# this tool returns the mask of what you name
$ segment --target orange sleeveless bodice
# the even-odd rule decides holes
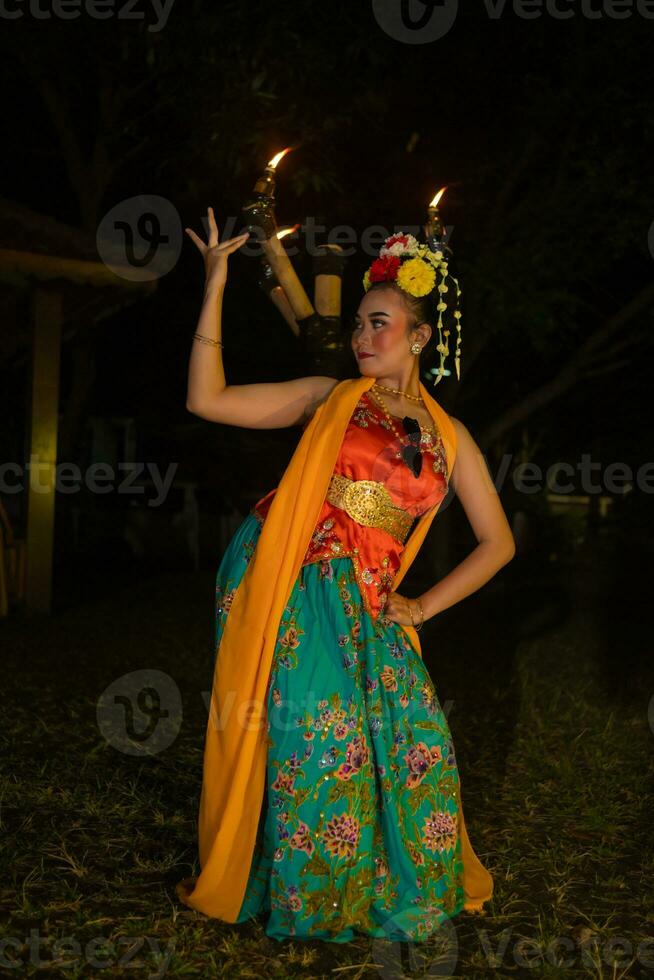
[[[422,471],[417,479],[402,458],[401,449],[410,442],[404,433],[401,419],[393,417],[399,438],[392,429],[382,410],[366,390],[358,401],[347,426],[333,472],[353,480],[370,480],[384,484],[392,499],[393,504],[417,518],[441,500],[448,492],[446,451],[442,439],[423,428],[420,447],[423,458]],[[369,614],[376,619],[382,610],[392,586],[404,547],[403,543],[385,530],[360,524],[351,518],[348,512],[325,499],[302,565],[348,555],[352,560],[364,603]],[[254,505],[253,512],[263,522],[276,492],[275,488]]]

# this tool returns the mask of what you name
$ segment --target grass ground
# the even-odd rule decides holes
[[[178,903],[174,883],[194,871],[196,821],[206,709],[201,692],[208,692],[212,660],[213,570],[192,574],[165,574],[121,586],[109,583],[82,602],[64,595],[55,616],[24,622],[13,619],[0,623],[3,671],[2,768],[0,823],[4,871],[0,893],[4,938],[0,962],[10,976],[22,973],[65,977],[128,976],[315,978],[424,977],[643,977],[654,974],[654,909],[652,841],[652,732],[647,707],[653,687],[648,645],[640,659],[632,652],[640,634],[634,623],[647,610],[630,608],[619,588],[612,551],[597,543],[586,553],[580,551],[564,571],[560,595],[523,580],[520,589],[487,589],[427,624],[423,636],[425,655],[456,744],[468,833],[475,849],[495,878],[495,894],[485,914],[457,916],[445,951],[435,941],[418,950],[363,938],[349,945],[268,939],[259,920],[235,926],[208,919]],[[118,676],[144,668],[164,671],[179,691],[183,715],[177,736],[153,757],[128,756],[107,743],[96,716],[99,696]],[[70,965],[52,963],[54,942],[68,939],[58,952]]]

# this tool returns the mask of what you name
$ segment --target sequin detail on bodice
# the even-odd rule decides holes
[[[448,490],[446,451],[439,433],[435,435],[423,427],[420,447],[423,457],[421,474],[417,479],[402,458],[401,449],[410,442],[403,432],[401,420],[394,418],[395,428],[403,435],[398,439],[383,412],[368,392],[364,392],[356,405],[348,424],[333,471],[352,480],[370,480],[383,483],[391,496],[393,504],[408,512],[415,519],[440,502]],[[359,524],[350,517],[346,511],[325,500],[302,564],[321,562],[321,573],[328,577],[331,571],[330,558],[351,556],[367,611],[375,619],[379,615],[391,590],[404,547],[403,543],[384,530]],[[257,517],[263,522],[276,492],[274,488],[252,508]]]

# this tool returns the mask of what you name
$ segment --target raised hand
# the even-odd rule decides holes
[[[220,243],[219,238],[218,228],[212,207],[208,207],[209,235],[207,244],[190,228],[185,228],[186,232],[196,245],[203,257],[205,265],[205,274],[207,283],[224,287],[227,276],[227,260],[229,255],[244,244],[249,236],[249,232],[245,232],[240,235]]]

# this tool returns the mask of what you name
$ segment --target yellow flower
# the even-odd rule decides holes
[[[370,284],[370,275],[369,270],[366,270],[363,277],[363,285],[366,292],[368,291]]]
[[[424,254],[424,258],[428,261],[435,266],[440,266],[440,261],[435,253],[431,251],[428,247]]]
[[[398,269],[397,276],[397,282],[400,287],[410,294],[416,296],[425,296],[433,289],[435,282],[435,269],[420,258],[412,258],[403,262]]]

